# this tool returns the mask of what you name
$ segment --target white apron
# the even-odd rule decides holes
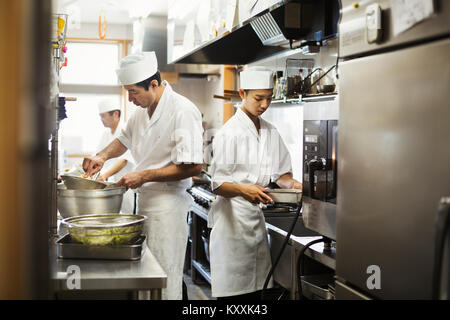
[[[182,163],[202,163],[203,158],[202,147],[202,137],[201,114],[195,105],[186,98],[174,92],[169,84],[163,81],[165,88],[157,107],[150,120],[146,109],[139,108],[130,118],[118,138],[131,152],[136,164],[134,171],[138,171],[163,168],[173,164]],[[147,182],[137,189],[138,197],[138,208],[137,213],[148,217],[147,226],[147,243],[150,249],[168,276],[167,289],[162,289],[162,298],[172,300],[182,298],[182,279],[187,240],[187,214],[192,200],[185,190],[192,185],[192,178],[167,182]]]
[[[102,174],[109,170],[119,159],[123,159],[127,160],[127,164],[120,171],[113,175],[108,178],[107,182],[118,182],[124,175],[133,171],[134,161],[131,155],[131,151],[126,151],[122,156],[108,160],[105,162],[100,174]],[[108,128],[104,131],[100,140],[97,150],[101,151],[120,135],[120,133],[124,126],[123,122],[120,122],[113,135],[110,129]],[[134,192],[132,189],[128,189],[124,194],[120,211],[121,213],[132,214],[134,209]]]
[[[210,237],[210,246],[212,293],[213,297],[233,296],[257,291],[262,289],[266,278],[271,268],[271,258],[263,212],[258,205],[252,204],[242,197],[236,197],[229,199],[219,196],[213,204],[208,219],[208,224],[212,229]],[[214,147],[215,154],[212,167],[212,176],[214,189],[224,182],[239,184],[256,184],[264,187],[268,185],[271,179],[275,181],[283,174],[291,171],[289,154],[276,129],[267,122],[261,119],[261,130],[259,135],[250,119],[239,108],[235,116],[227,122],[223,129],[232,135],[218,134],[215,139],[216,143]],[[232,157],[234,164],[230,164],[229,158],[220,164],[221,152],[228,156],[232,149],[237,153]],[[273,154],[281,154],[280,161]],[[271,280],[268,287],[272,287]]]
[[[182,292],[183,270],[188,236],[187,213],[192,200],[183,188],[177,191],[173,190],[162,191],[158,190],[148,190],[138,194],[138,214],[148,216],[145,227],[147,236],[147,245],[167,275],[167,288],[162,290],[162,300],[182,300]]]

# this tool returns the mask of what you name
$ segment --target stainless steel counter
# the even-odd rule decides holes
[[[288,244],[284,251],[274,272],[273,278],[278,284],[290,291],[290,298],[294,300],[298,298],[297,287],[297,273],[296,266],[299,253],[304,248],[306,244],[322,237],[304,228],[303,223],[298,222],[295,229],[288,242]],[[272,260],[277,257],[287,234],[287,230],[292,223],[294,215],[292,218],[286,217],[278,219],[272,219],[271,223],[266,222],[266,228],[267,228],[271,245],[271,250]],[[325,266],[334,270],[336,263],[335,261],[336,251],[334,247],[329,250],[324,250],[324,243],[317,243],[305,251],[305,255]],[[277,226],[273,225],[272,223],[279,225]]]
[[[154,299],[161,299],[161,289],[166,287],[167,278],[166,274],[150,250],[147,247],[144,254],[140,261],[89,260],[75,259],[58,259],[56,255],[56,246],[52,241],[50,258],[51,276],[52,284],[55,292],[82,291],[92,291],[96,290],[103,291],[107,290],[116,291],[122,291],[139,292],[139,297],[144,297]],[[72,270],[78,270],[79,267],[79,283],[73,278],[77,275]]]
[[[318,243],[311,246],[304,254],[315,260],[334,270],[335,268],[336,262],[335,258],[336,254],[336,250],[333,246],[330,251],[324,250],[324,243]],[[290,245],[295,249],[299,251],[303,249],[306,244],[314,240],[322,238],[319,236],[297,236],[291,235],[290,239],[288,243]],[[287,232],[279,228],[268,223],[266,223],[266,227],[271,230],[285,237],[287,234]]]

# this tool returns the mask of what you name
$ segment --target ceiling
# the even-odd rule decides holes
[[[150,12],[150,15],[167,15],[168,0],[85,0],[54,0],[54,13],[68,13],[71,20],[76,20],[82,23],[98,23],[100,13],[102,12],[108,24],[131,24],[135,18],[130,17],[130,13],[132,15],[146,13]]]

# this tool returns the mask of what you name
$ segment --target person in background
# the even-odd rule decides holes
[[[98,109],[100,118],[105,128],[101,137],[97,150],[102,150],[115,139],[118,137],[123,127],[123,122],[120,121],[121,113],[118,103],[110,99],[104,99],[99,102]],[[129,151],[128,151],[117,159],[119,160],[107,160],[104,165],[97,180],[102,181],[117,182],[126,174],[133,171],[134,165],[134,161]],[[131,214],[135,212],[135,193],[130,189],[124,193],[122,204],[121,212]]]
[[[99,171],[106,160],[122,155],[126,150],[130,150],[136,163],[135,171],[125,175],[118,183],[138,191],[138,214],[148,216],[146,224],[147,244],[151,251],[167,274],[167,288],[162,290],[162,299],[178,300],[182,298],[183,269],[188,235],[187,215],[192,199],[185,190],[192,185],[191,177],[200,174],[203,162],[201,113],[191,101],[173,91],[170,85],[165,81],[161,81],[160,73],[157,68],[157,60],[154,52],[143,52],[122,58],[117,74],[120,81],[129,96],[129,101],[140,107],[129,119],[125,128],[117,138],[94,157],[84,158],[83,169],[91,175]]]
[[[290,155],[276,128],[270,123],[261,118],[271,103],[273,90],[272,71],[262,68],[252,68],[241,72],[239,94],[243,100],[242,105],[217,133],[213,142],[213,158],[211,167],[213,192],[219,196],[212,205],[208,220],[208,226],[212,229],[210,237],[210,251],[212,295],[218,299],[260,299],[261,291],[271,267],[271,259],[264,217],[260,204],[269,204],[272,200],[265,192],[270,182],[276,183],[279,187],[301,189],[303,185],[293,178]]]

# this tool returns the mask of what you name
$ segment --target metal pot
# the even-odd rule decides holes
[[[323,85],[317,85],[317,91],[320,93],[325,93],[334,92],[335,88],[335,85],[333,84],[325,84]]]
[[[109,187],[105,189],[89,190],[75,190],[67,189],[63,184],[58,185],[57,196],[58,208],[61,215],[64,218],[86,214],[113,213],[119,213],[122,205],[123,195],[126,191],[126,187]]]

